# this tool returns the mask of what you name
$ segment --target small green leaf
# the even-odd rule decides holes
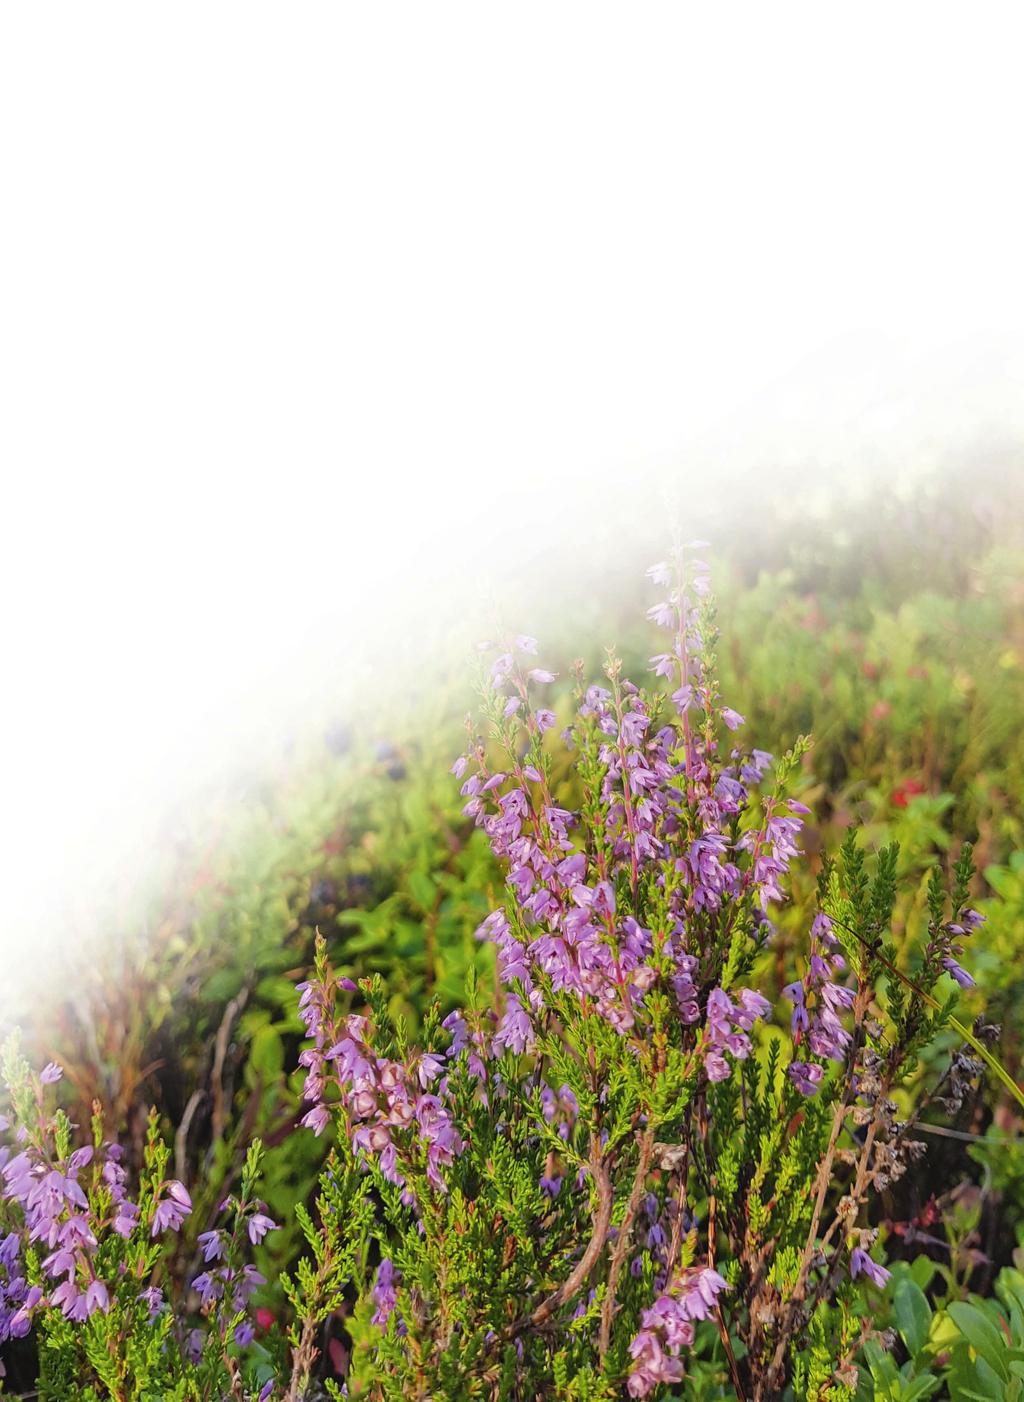
[[[918,1376],[905,1385],[899,1395],[901,1402],[916,1402],[917,1399],[931,1396],[940,1386],[940,1381],[934,1374],[926,1373]]]

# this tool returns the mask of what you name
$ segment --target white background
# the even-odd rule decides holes
[[[458,606],[461,582],[556,530],[583,552],[593,521],[577,504],[603,482],[602,511],[650,511],[655,476],[709,490],[725,454],[753,472],[802,455],[828,474],[926,462],[974,432],[1016,434],[1021,414],[1020,45],[1012,5],[226,5],[6,5],[0,13],[0,435],[3,635],[0,937],[7,980],[76,928],[67,913],[104,872],[136,859],[153,816],[279,714],[299,714],[316,688],[316,658],[346,659]],[[652,557],[661,551],[660,514],[652,512]]]

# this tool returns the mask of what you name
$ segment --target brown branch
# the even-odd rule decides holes
[[[593,1220],[593,1233],[582,1257],[567,1279],[529,1314],[521,1316],[492,1337],[485,1347],[490,1348],[513,1339],[529,1328],[542,1329],[560,1307],[575,1295],[589,1276],[606,1244],[610,1227],[613,1204],[613,1193],[611,1179],[602,1156],[600,1138],[596,1132],[591,1132],[590,1167],[598,1198]]]
[[[206,1096],[205,1088],[200,1087],[192,1092],[175,1135],[175,1167],[176,1177],[183,1182],[187,1181],[187,1143],[189,1131],[196,1112]]]
[[[870,986],[862,982],[854,1004],[854,1039],[846,1063],[846,1074],[843,1094],[836,1106],[828,1145],[818,1167],[815,1182],[815,1204],[794,1288],[785,1307],[775,1349],[764,1379],[770,1397],[772,1387],[777,1387],[790,1341],[799,1327],[811,1264],[814,1256],[817,1233],[832,1175],[832,1170],[839,1139],[852,1098],[852,1071],[862,1044],[862,1024],[873,993]]]
[[[734,1352],[721,1305],[716,1307],[716,1321],[728,1364],[731,1377],[739,1402],[747,1402],[746,1394],[738,1363]]]
[[[739,1402],[746,1402],[746,1393],[725,1320],[722,1308],[719,1304],[715,1312],[716,1321],[732,1380]],[[716,1258],[717,1236],[717,1178],[713,1174],[709,1176],[707,1239],[708,1243],[708,1266],[714,1270]],[[702,1095],[697,1107],[698,1123],[702,1138],[707,1144],[708,1134],[708,1119],[706,1098]]]
[[[603,1359],[609,1347],[612,1323],[614,1313],[618,1280],[623,1265],[640,1199],[650,1166],[653,1148],[655,1130],[652,1122],[642,1136],[638,1162],[624,1216],[616,1241],[609,1272],[606,1293],[602,1305],[599,1339],[599,1359]]]
[[[318,1324],[312,1314],[304,1320],[299,1344],[293,1353],[293,1368],[286,1402],[298,1402],[307,1383],[313,1367],[319,1355],[319,1349],[316,1343]]]
[[[689,1165],[689,1148],[687,1144],[685,1160],[679,1172],[679,1179],[675,1202],[676,1209],[673,1221],[669,1248],[665,1269],[666,1279],[671,1279],[678,1261],[682,1246],[683,1222],[688,1187]]]
[[[606,1244],[611,1221],[613,1198],[611,1181],[602,1157],[600,1141],[596,1133],[591,1134],[590,1166],[598,1197],[593,1233],[584,1253],[569,1277],[528,1316],[513,1327],[513,1333],[517,1333],[528,1324],[535,1326],[543,1323],[563,1304],[574,1296],[589,1276]]]
[[[216,1144],[222,1137],[226,1116],[223,1075],[232,1025],[248,999],[249,991],[247,985],[228,1003],[216,1036],[214,1057],[211,1075],[212,1110],[211,1125],[212,1142]]]

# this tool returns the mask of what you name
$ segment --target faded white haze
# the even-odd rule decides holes
[[[322,704],[324,686],[372,684],[510,577],[542,579],[549,554],[613,550],[618,529],[649,525],[652,559],[663,548],[664,502],[737,491],[749,473],[887,478],[1023,439],[1024,336],[1019,144],[1024,118],[1014,6],[836,6],[140,5],[6,6],[0,19],[0,361],[4,641],[0,971],[10,1001],[67,938],[79,939],[105,879],[142,863],[161,812]]]

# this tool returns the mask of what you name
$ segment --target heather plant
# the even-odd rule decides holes
[[[255,1339],[249,1301],[264,1279],[245,1257],[248,1249],[276,1227],[253,1192],[263,1150],[258,1141],[250,1147],[238,1194],[220,1203],[216,1225],[199,1237],[206,1267],[191,1283],[197,1299],[194,1319],[168,1295],[165,1260],[194,1205],[182,1182],[168,1176],[169,1152],[151,1115],[142,1173],[132,1193],[120,1145],[104,1140],[101,1114],[93,1116],[91,1141],[72,1149],[72,1125],[63,1111],[48,1104],[48,1087],[60,1081],[61,1069],[52,1063],[34,1076],[12,1042],[5,1049],[3,1071],[14,1117],[0,1116],[0,1128],[13,1132],[13,1145],[0,1148],[0,1225],[5,1230],[0,1248],[0,1345],[35,1330],[39,1361],[38,1396],[53,1398],[191,1398],[245,1395],[235,1353]]]
[[[508,900],[485,920],[482,932],[498,946],[501,1012],[474,1005],[441,1023],[452,1039],[412,1053],[386,1018],[379,989],[370,990],[372,1015],[337,1023],[326,970],[304,990],[311,1035],[308,1123],[325,1127],[328,1083],[336,1084],[344,1138],[361,1152],[384,1200],[410,1213],[406,1230],[382,1241],[399,1347],[375,1356],[368,1384],[382,1395],[454,1395],[474,1377],[481,1395],[613,1396],[623,1385],[636,1397],[684,1380],[687,1354],[699,1343],[740,1396],[775,1397],[788,1377],[804,1396],[846,1385],[869,1330],[858,1302],[864,1280],[881,1287],[889,1272],[871,1253],[876,1234],[865,1215],[872,1195],[898,1179],[921,1149],[892,1099],[934,1033],[950,1020],[956,986],[968,983],[959,943],[981,920],[968,903],[970,853],[958,863],[948,897],[938,874],[929,889],[929,936],[913,978],[900,974],[888,932],[896,891],[896,850],[883,852],[872,880],[853,840],[823,868],[803,979],[788,986],[794,1056],[764,1029],[772,1004],[748,982],[773,935],[772,917],[806,809],[786,793],[804,744],[787,754],[762,792],[772,756],[719,746],[744,720],[720,700],[715,682],[713,618],[702,565],[680,561],[652,572],[672,593],[651,615],[674,633],[671,649],[651,660],[673,688],[669,697],[634,687],[610,658],[605,687],[577,687],[577,719],[562,735],[576,757],[577,805],[570,811],[551,792],[547,734],[558,722],[532,695],[554,677],[530,663],[535,641],[522,637],[497,655],[483,693],[489,743],[475,737],[455,767],[468,807],[507,867]],[[962,1096],[982,1064],[961,1052],[934,1095]]]
[[[378,975],[357,982],[333,968],[321,936],[312,972],[299,986],[304,1131],[331,1140],[314,1203],[295,1212],[308,1251],[284,1285],[289,1334],[257,1340],[248,1313],[256,1280],[242,1250],[276,1228],[258,1198],[259,1148],[248,1157],[240,1194],[220,1205],[227,1221],[198,1237],[205,1258],[183,1299],[157,1300],[164,1235],[178,1230],[191,1204],[153,1127],[130,1226],[96,1178],[118,1155],[97,1142],[88,1165],[73,1158],[67,1120],[45,1116],[42,1087],[12,1058],[15,1141],[32,1144],[4,1161],[3,1332],[38,1330],[44,1397],[86,1376],[80,1396],[296,1399],[324,1393],[385,1399],[695,1397],[853,1399],[893,1344],[882,1299],[890,1280],[877,1203],[924,1153],[913,1127],[926,1108],[955,1114],[986,1066],[1019,1101],[1023,1094],[988,1051],[994,1027],[964,1028],[952,1011],[970,980],[966,947],[982,918],[971,903],[971,850],[929,881],[920,941],[893,937],[900,864],[893,845],[869,864],[853,835],[817,871],[816,908],[778,1009],[770,976],[777,921],[808,808],[793,794],[807,742],[801,739],[780,759],[739,742],[745,719],[718,694],[715,614],[697,542],[649,572],[667,596],[649,614],[669,634],[649,687],[634,686],[613,654],[598,686],[576,671],[573,715],[560,718],[542,697],[553,680],[530,636],[511,637],[490,650],[481,678],[482,718],[454,766],[468,817],[484,834],[505,877],[504,893],[478,930],[496,952],[496,986],[470,975],[464,1003],[448,1013],[435,1001],[414,1034]],[[954,1034],[952,1056],[928,1084],[921,1081],[922,1056],[937,1037]],[[42,1198],[46,1234],[67,1254],[49,1266],[36,1249]],[[969,1318],[949,1311],[972,1348]],[[341,1320],[346,1346],[325,1348]],[[91,1164],[91,1197],[78,1183]]]
[[[447,1013],[459,1003],[468,963],[490,978],[494,947],[471,938],[501,877],[482,831],[465,818],[444,770],[456,744],[466,688],[451,660],[461,646],[451,639],[417,677],[414,706],[405,689],[366,688],[344,727],[322,716],[223,795],[194,798],[158,844],[160,866],[147,900],[121,898],[105,918],[103,951],[83,948],[59,988],[42,979],[36,998],[18,998],[0,983],[0,1024],[15,1015],[31,1058],[62,1062],[64,1105],[83,1124],[101,1100],[107,1133],[120,1135],[130,1168],[139,1168],[150,1104],[172,1137],[174,1170],[197,1200],[168,1268],[176,1276],[185,1270],[208,1212],[236,1185],[253,1136],[271,1145],[262,1189],[283,1224],[259,1259],[270,1279],[293,1264],[301,1238],[289,1206],[313,1192],[323,1144],[290,1133],[296,1114],[294,981],[311,965],[315,929],[324,930],[342,974],[382,973],[394,1012],[414,1030],[434,995]],[[968,484],[833,506],[823,515],[777,501],[770,514],[729,521],[717,589],[725,643],[719,654],[723,689],[766,749],[782,749],[801,730],[814,733],[814,749],[801,761],[800,796],[814,810],[800,836],[811,860],[794,866],[773,950],[774,973],[757,985],[769,997],[794,978],[815,908],[816,859],[856,823],[869,850],[900,843],[895,929],[917,929],[927,917],[927,872],[970,834],[986,881],[1022,846],[1024,645],[1018,512],[986,497],[973,470]],[[597,578],[563,570],[564,607],[543,625],[554,655],[583,645],[588,675],[600,675],[600,654],[584,640],[618,635],[628,675],[639,675],[645,655],[627,542]],[[991,925],[978,941],[984,1002],[1004,1026],[1002,1053],[1013,1064],[1022,1029],[1012,982],[1020,926],[1010,914],[995,958]],[[572,793],[570,753],[551,747],[553,785]],[[948,1054],[952,1032],[923,1052],[919,1079]],[[1006,1115],[989,1091],[967,1129],[985,1130],[984,1109]],[[565,678],[548,694],[564,722]]]

